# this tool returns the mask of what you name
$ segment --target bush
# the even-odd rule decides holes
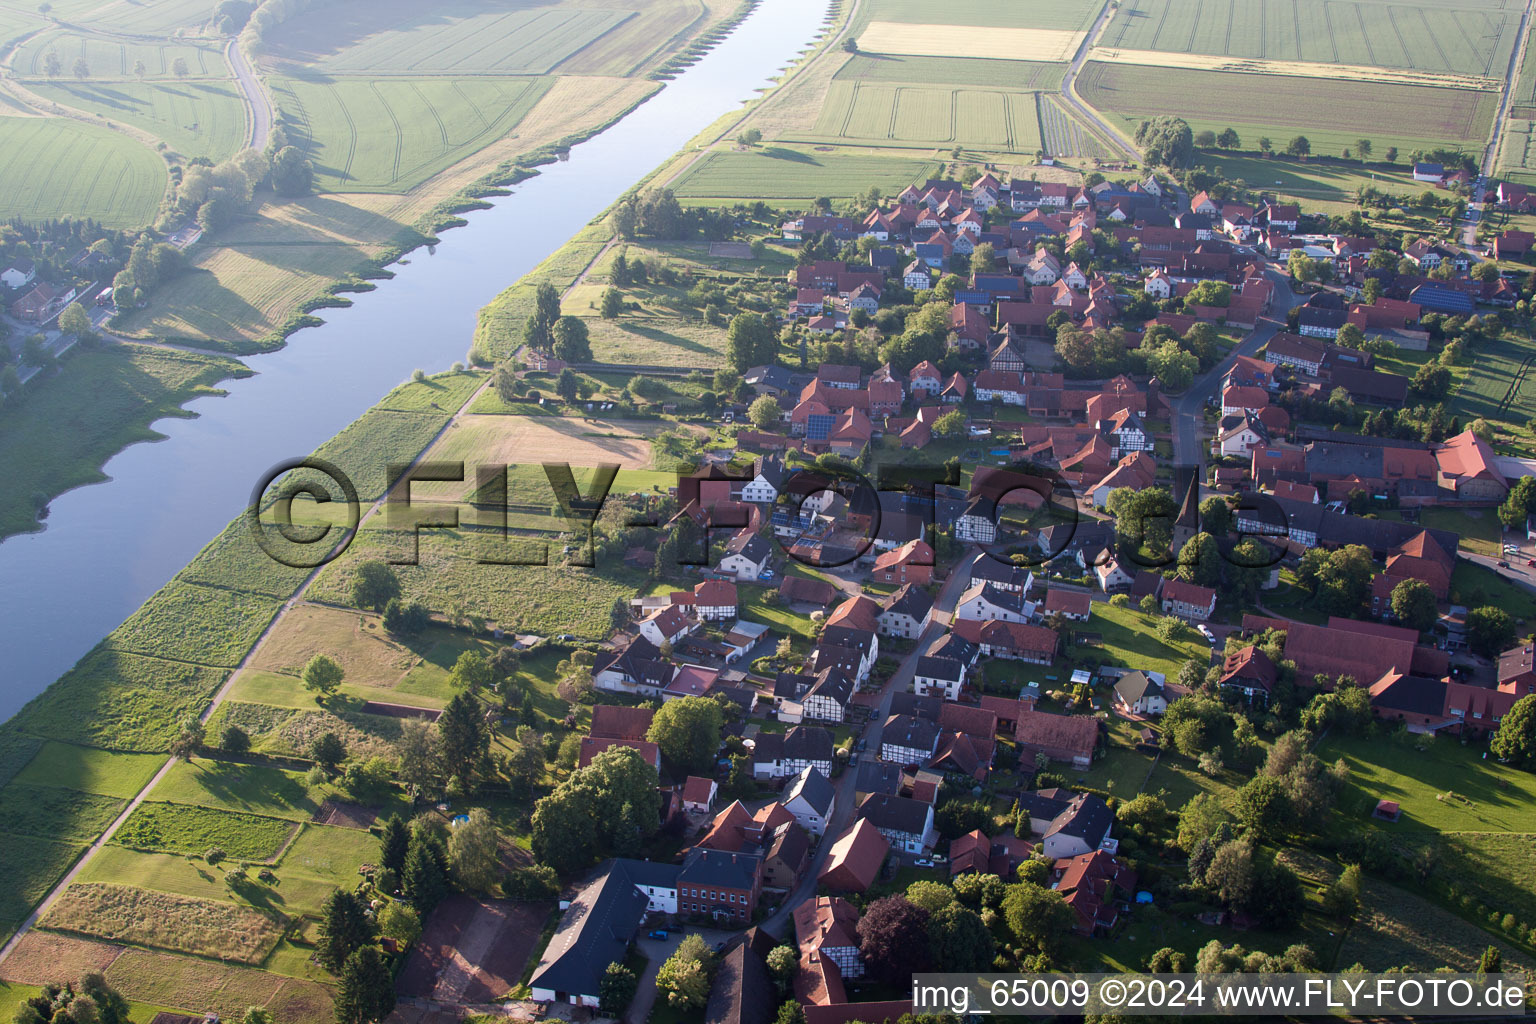
[[[225,859],[226,855],[225,851],[219,847],[215,846],[209,848],[205,853],[204,857],[206,862],[211,865],[216,865]]]
[[[543,865],[534,865],[508,872],[502,886],[504,894],[510,899],[521,900],[530,900],[552,899],[558,897],[560,890],[559,878],[552,869]]]

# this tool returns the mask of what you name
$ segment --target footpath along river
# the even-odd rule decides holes
[[[816,36],[827,13],[827,0],[766,0],[711,52],[630,114],[485,209],[466,214],[468,225],[445,233],[435,251],[419,249],[374,291],[356,295],[350,308],[324,311],[325,325],[296,333],[282,351],[246,359],[257,375],[225,383],[229,395],[192,402],[197,418],[163,420],[155,426],[167,439],[128,447],[105,465],[109,481],[71,491],[53,501],[46,530],[0,542],[0,720],[7,719],[60,675],[169,579],[242,510],[256,481],[280,460],[308,453],[354,419],[418,367],[438,371],[463,358],[472,340],[478,310],[719,117],[751,99]]]

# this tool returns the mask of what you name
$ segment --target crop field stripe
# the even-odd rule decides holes
[[[1439,56],[1443,66],[1446,70],[1450,70],[1453,66],[1447,57],[1438,36],[1430,25],[1424,9],[1418,7],[1417,12],[1420,21],[1423,25],[1427,36],[1434,45],[1436,52]]]

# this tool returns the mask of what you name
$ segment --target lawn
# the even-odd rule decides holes
[[[1250,188],[1297,201],[1310,212],[1321,204],[1338,204],[1354,208],[1358,188],[1365,187],[1400,195],[1418,194],[1423,188],[1415,189],[1406,166],[1401,174],[1358,169],[1342,163],[1312,161],[1305,163],[1289,159],[1279,159],[1250,155],[1236,155],[1216,150],[1201,150],[1198,161],[1212,167],[1219,167],[1227,179],[1245,181]],[[1257,142],[1257,136],[1247,141],[1251,147]]]
[[[149,795],[154,800],[307,822],[334,791],[329,785],[309,786],[303,773],[263,764],[236,763],[200,758],[190,761],[178,761]]]
[[[1203,662],[1209,659],[1209,647],[1190,629],[1189,634],[1197,639],[1181,641],[1172,646],[1162,643],[1155,635],[1155,618],[1149,618],[1133,607],[1118,608],[1103,602],[1095,602],[1085,631],[1101,633],[1105,663],[1145,671],[1160,672],[1169,678],[1174,678],[1187,660],[1193,658]],[[1099,653],[1094,648],[1075,648],[1080,653]]]
[[[405,192],[509,133],[551,87],[550,78],[484,77],[458,79],[426,78],[283,77],[270,80],[278,109],[291,120],[290,132],[315,164],[316,191],[363,192]]]
[[[747,198],[811,200],[817,197],[849,198],[874,186],[891,195],[912,182],[923,180],[936,170],[936,162],[901,156],[851,155],[815,152],[783,146],[772,146],[747,152],[716,151],[709,154],[673,185],[679,198],[719,199]]]
[[[1317,753],[1327,764],[1342,756],[1351,769],[1351,780],[1338,800],[1338,810],[1352,831],[1371,826],[1393,834],[1427,829],[1439,832],[1536,832],[1536,777],[1482,757],[1476,746],[1463,746],[1452,736],[1439,737],[1424,751],[1417,750],[1409,734],[1395,734],[1389,738],[1351,738],[1328,736],[1318,746]],[[1377,824],[1369,816],[1379,799],[1397,800],[1403,811],[1403,820],[1391,825]]]
[[[1489,945],[1498,946],[1503,954],[1505,970],[1530,969],[1536,960],[1409,890],[1366,875],[1359,921],[1348,931],[1339,950],[1337,968],[1346,968],[1358,962],[1371,971],[1398,969],[1430,971],[1448,968],[1457,971],[1475,971],[1480,953]]]
[[[1521,624],[1536,617],[1536,597],[1523,587],[1505,579],[1493,570],[1459,560],[1451,577],[1451,598],[1472,608],[1493,605],[1506,609]]]
[[[1088,104],[1119,118],[1126,134],[1132,133],[1141,121],[1163,113],[1184,117],[1196,132],[1233,127],[1242,138],[1242,148],[1255,151],[1259,137],[1268,135],[1280,151],[1296,134],[1306,134],[1313,154],[1338,156],[1364,135],[1372,140],[1375,154],[1394,146],[1406,153],[1415,148],[1476,143],[1487,136],[1497,104],[1497,93],[1399,84],[1153,67],[1092,61],[1086,67],[1075,88]]]
[[[230,860],[270,860],[276,856],[296,829],[291,821],[211,808],[146,801],[135,810],[113,836],[113,843],[135,849],[201,855],[215,847],[222,849]]]
[[[231,157],[243,147],[246,139],[246,116],[242,95],[233,81],[144,82],[89,82],[33,82],[27,87],[47,99],[92,114],[108,124],[116,122],[130,125],[166,142],[170,149],[186,158],[205,157],[217,162]],[[214,58],[222,70],[223,60],[215,53]]]
[[[278,869],[279,877],[296,874],[335,886],[349,887],[357,882],[359,866],[377,863],[379,848],[378,840],[369,833],[351,829],[314,824],[308,824],[284,854]]]
[[[219,381],[249,372],[231,359],[133,345],[116,345],[72,355],[61,373],[34,378],[18,398],[8,399],[0,413],[0,478],[7,482],[0,490],[0,538],[37,529],[37,497],[50,499],[64,491],[106,479],[99,468],[108,458],[131,443],[164,437],[149,424],[164,417],[190,415],[181,407],[193,398],[220,393],[214,387]],[[16,150],[6,149],[12,162],[18,158]],[[0,138],[7,119],[0,119]]]
[[[107,972],[107,981],[126,995],[199,1014],[214,1010],[227,1020],[240,1020],[248,1006],[266,1006],[282,1024],[328,1024],[332,1017],[331,992],[326,987],[232,964],[130,948],[115,960]]]
[[[110,228],[137,229],[152,223],[168,182],[166,163],[149,148],[118,132],[66,118],[4,117],[0,120],[0,219],[21,218],[33,222],[58,218],[93,219]]]
[[[121,753],[49,741],[15,778],[15,783],[37,786],[55,786],[114,798],[127,799],[137,795],[164,763],[164,755],[157,754]]]
[[[283,922],[281,916],[223,902],[149,891],[130,886],[76,883],[66,889],[39,922],[41,927],[110,940],[249,963],[259,963],[282,936]]]
[[[1493,557],[1500,554],[1503,534],[1502,525],[1492,509],[1467,510],[1427,508],[1420,510],[1419,521],[1425,528],[1451,531],[1460,537],[1459,549]]]

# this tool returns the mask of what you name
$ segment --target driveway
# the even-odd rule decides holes
[[[687,934],[698,934],[714,948],[722,945],[739,933],[735,931],[689,927],[669,929],[667,940],[650,939],[644,931],[636,940],[636,944],[649,961],[633,999],[624,1017],[627,1024],[642,1024],[649,1018],[651,1010],[657,998],[656,975],[662,963],[670,957]]]
[[[879,753],[884,722],[889,715],[893,694],[909,689],[917,661],[928,644],[946,630],[958,598],[968,586],[976,556],[968,553],[954,569],[935,603],[933,619],[882,689],[880,703],[860,736],[867,741],[865,757],[875,757]],[[857,769],[850,765],[835,782],[835,805],[824,836],[799,884],[786,898],[780,908],[763,921],[761,928],[776,936],[791,939],[790,922],[794,908],[815,895],[818,877],[832,844],[842,835],[852,820],[855,809]]]

